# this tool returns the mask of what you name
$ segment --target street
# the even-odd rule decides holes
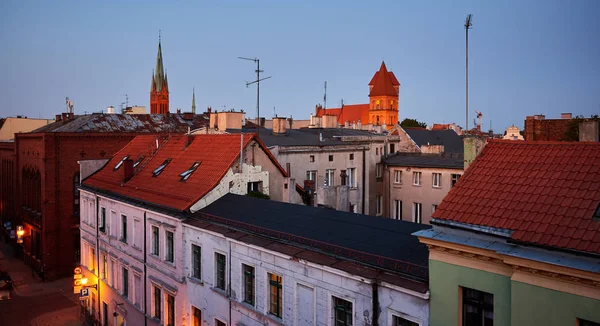
[[[64,325],[69,322],[71,315],[74,323],[77,317],[78,307],[70,300],[60,293],[55,293],[43,294],[32,296],[20,296],[13,292],[11,295],[12,299],[0,301],[0,324],[13,326],[22,325]],[[60,322],[57,321],[62,318]]]

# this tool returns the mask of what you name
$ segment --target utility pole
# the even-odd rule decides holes
[[[466,33],[466,126],[465,130],[468,132],[468,101],[468,32],[472,25],[471,21],[472,17],[472,14],[468,14],[464,25]]]
[[[260,81],[262,81],[271,78],[271,76],[264,78],[260,79],[260,73],[265,71],[260,70],[260,59],[255,57],[255,58],[238,57],[238,59],[246,60],[255,62],[257,65],[256,73],[257,75],[256,80],[251,82],[246,82],[246,87],[247,87],[252,84],[256,83],[257,85],[257,115],[256,119],[257,131],[257,136],[259,136],[260,130],[260,109],[259,111],[260,105]]]

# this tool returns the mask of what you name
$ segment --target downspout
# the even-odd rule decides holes
[[[228,272],[229,276],[228,285],[228,289],[229,309],[229,325],[231,325],[232,321],[232,302],[231,291],[232,293],[231,284],[231,266],[232,262],[231,249],[231,240],[229,240],[229,257]]]
[[[388,175],[388,185],[387,189],[388,193],[388,201],[386,207],[387,205],[388,214],[388,218],[392,218],[395,212],[395,207],[392,206],[391,197],[391,170],[387,165],[386,168]],[[385,192],[385,187],[384,190]]]
[[[362,172],[362,214],[365,214],[365,196],[366,176],[366,150],[367,149],[363,148],[363,153]]]
[[[97,265],[96,263],[98,273],[97,277],[98,277],[97,287],[98,299],[98,321],[102,320],[101,319],[101,303],[100,276],[99,269],[100,271],[100,259],[99,236],[99,213],[100,211],[99,198],[97,194],[95,195],[96,199],[96,251]]]
[[[147,220],[146,211],[144,211],[144,252],[144,261],[143,259],[144,265],[144,325],[147,325],[147,261],[146,263],[147,257],[147,244],[146,240],[147,234],[146,230]]]
[[[371,325],[379,325],[378,321],[379,315],[379,306],[378,291],[378,287],[377,280],[375,279],[372,284],[372,289],[373,293],[372,297],[373,307],[372,305],[373,315]]]

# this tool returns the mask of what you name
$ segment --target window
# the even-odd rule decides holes
[[[73,203],[74,207],[73,208],[73,212],[75,216],[79,216],[80,208],[79,199],[80,201],[80,196],[78,186],[79,188],[80,182],[80,178],[79,171],[77,171],[74,176],[73,179]]]
[[[398,200],[394,200],[394,213],[393,217],[398,220],[402,220],[402,201]]]
[[[220,321],[222,320],[215,319],[215,326],[226,326],[225,322]]]
[[[402,171],[400,170],[395,170],[394,173],[394,183],[397,184],[401,184],[402,182]]]
[[[153,317],[159,319],[160,321],[161,317],[161,291],[159,287],[153,286],[154,290],[154,302]]]
[[[353,188],[357,187],[356,182],[356,168],[348,168],[347,171],[347,183],[349,187]]]
[[[396,316],[392,316],[392,326],[419,326],[419,324],[415,322],[407,320],[407,319]]]
[[[226,284],[225,270],[226,268],[226,259],[225,255],[217,253],[215,253],[215,257],[216,269],[215,268],[216,276],[216,288],[223,290],[225,290]]]
[[[333,155],[329,155],[329,161],[332,162],[333,160]]]
[[[96,268],[95,267],[96,257],[96,253],[95,248],[91,247],[90,248],[90,259],[89,268],[92,273],[94,273]]]
[[[438,204],[437,206],[437,204],[432,204],[432,213],[431,211],[432,215],[437,209]]]
[[[192,325],[195,326],[202,326],[202,315],[201,310],[193,306],[192,305],[193,319]]]
[[[421,184],[421,172],[413,172],[413,185],[420,186]]]
[[[461,176],[461,174],[452,174],[451,177],[451,187],[453,187],[458,181]]]
[[[352,303],[348,301],[335,297],[333,297],[334,324],[336,326],[353,325],[353,318]]]
[[[118,224],[117,216],[115,211],[111,210],[110,214],[110,218],[109,222],[111,223],[109,224],[110,230],[110,235],[111,235],[116,238],[118,235],[118,231],[117,222]]]
[[[144,155],[140,155],[133,165],[133,168],[135,168],[142,162],[145,157]]]
[[[309,180],[316,181],[317,177],[317,171],[313,171],[315,170],[311,171],[307,171],[306,174],[306,180]]]
[[[115,281],[115,280],[117,276],[117,265],[115,260],[111,260],[111,272],[109,276],[110,284],[112,286],[116,289],[118,287],[117,283],[119,282]]]
[[[579,319],[578,317],[578,326],[600,326],[600,323],[596,322],[588,321],[589,320]]]
[[[142,294],[141,277],[140,275],[134,273],[134,302],[137,307],[141,307],[142,298]]]
[[[291,167],[290,163],[286,163],[286,171],[289,177],[290,175],[291,177]]]
[[[191,245],[192,249],[191,251],[192,253],[192,277],[199,279],[201,279],[201,247],[193,244]]]
[[[435,188],[440,188],[441,186],[441,173],[433,173],[432,176],[432,186]]]
[[[467,288],[462,288],[463,300],[462,308],[463,320],[463,326],[492,326],[494,317],[493,310],[494,299],[492,294],[491,294],[476,290]]]
[[[159,256],[160,251],[159,250],[159,228],[155,226],[152,226],[152,254],[156,256]]]
[[[165,260],[172,263],[174,260],[174,241],[173,236],[174,236],[173,232],[167,231],[165,232],[166,238],[166,249]]]
[[[251,305],[254,305],[254,282],[255,278],[254,271],[254,267],[243,264],[242,266],[243,272],[244,301],[245,302]]]
[[[349,160],[354,160],[354,153],[350,153],[352,154],[349,154]]]
[[[376,148],[376,155],[379,155],[379,148]]]
[[[260,182],[248,182],[247,185],[247,191],[248,193],[255,192],[262,192],[260,188]]]
[[[268,273],[269,281],[269,313],[274,315],[278,317],[282,317],[282,277],[275,274]]]
[[[314,155],[310,155],[309,158],[309,162],[315,162],[315,156]]]
[[[175,324],[175,305],[174,296],[168,294],[166,295],[167,301],[167,326],[174,326]]]
[[[163,170],[164,170],[171,160],[172,159],[168,158],[158,167],[153,171],[153,176],[156,177],[161,174]]]
[[[181,177],[180,181],[187,181],[187,180],[198,167],[201,163],[199,162],[194,162],[191,167],[187,170],[183,172],[179,175]]]
[[[395,153],[395,144],[389,144],[389,150],[390,154]]]
[[[88,208],[88,220],[89,224],[93,227],[95,226],[95,218],[94,203],[93,201],[89,201]]]
[[[382,196],[376,196],[376,215],[381,215],[382,213]]]
[[[102,274],[102,278],[106,280],[107,278],[108,280],[108,267],[107,256],[104,252],[102,255],[103,267]]]
[[[103,312],[103,316],[102,325],[104,326],[108,326],[109,315],[108,314],[108,305],[105,303],[107,302],[102,302]]]
[[[382,176],[382,165],[381,163],[377,163],[376,166],[376,178],[381,178]]]
[[[101,213],[100,220],[99,231],[104,233],[106,230],[106,209],[105,207],[101,207]]]
[[[413,222],[418,223],[422,223],[422,204],[420,203],[415,203],[417,202],[413,203]]]
[[[130,156],[124,156],[116,165],[114,168],[114,171],[118,170],[122,165],[129,157]]]
[[[122,291],[122,295],[127,298],[129,298],[128,294],[129,290],[129,282],[128,269],[124,267],[122,269],[122,285],[123,283]]]
[[[334,174],[335,170],[333,169],[328,169],[326,170],[325,181],[325,186],[333,186],[334,184]]]
[[[125,243],[127,243],[127,216],[125,215],[121,215],[121,241]]]

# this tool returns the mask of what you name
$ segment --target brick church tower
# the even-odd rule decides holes
[[[388,71],[384,62],[382,62],[380,69],[373,77],[369,84],[370,90],[369,99],[370,97],[369,112],[369,122],[375,125],[387,125],[389,129],[394,125],[398,124],[399,108],[398,104],[400,84],[393,73]]]
[[[168,81],[167,76],[164,71],[161,47],[161,43],[159,39],[157,59],[156,63],[156,67],[154,71],[153,71],[151,88],[150,95],[150,114],[168,114],[169,110],[169,100]]]

